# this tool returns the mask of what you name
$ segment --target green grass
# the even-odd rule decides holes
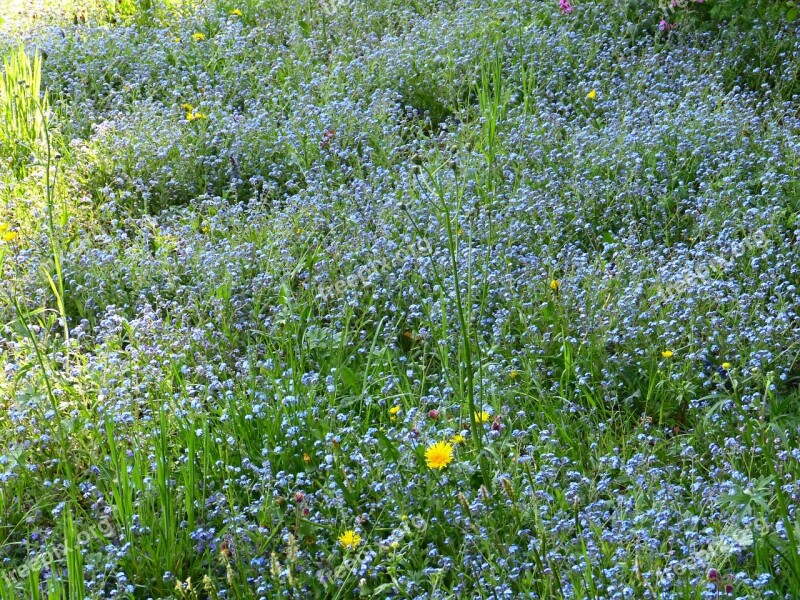
[[[0,106],[2,110],[0,117],[0,156],[8,157],[15,173],[22,174],[28,160],[44,145],[45,139],[46,115],[49,109],[47,95],[43,93],[41,82],[41,57],[37,54],[30,60],[21,47],[3,60],[3,75],[0,79]]]

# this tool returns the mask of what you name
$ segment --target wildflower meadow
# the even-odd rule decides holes
[[[364,598],[417,599],[800,599],[800,16],[793,0],[0,0],[0,600]]]

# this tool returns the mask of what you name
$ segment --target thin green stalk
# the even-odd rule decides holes
[[[39,108],[42,113],[43,131],[45,139],[46,155],[45,181],[46,185],[46,198],[48,222],[48,234],[54,266],[56,276],[54,280],[50,273],[45,270],[46,277],[55,296],[62,324],[64,336],[64,350],[65,360],[69,362],[69,329],[65,305],[65,291],[64,278],[61,260],[61,251],[58,245],[54,218],[55,202],[55,187],[58,171],[58,162],[56,162],[56,171],[51,180],[52,154],[52,148],[49,127],[49,122],[44,111],[45,104],[40,104]],[[62,217],[62,227],[65,223],[67,216],[66,211]]]
[[[67,437],[61,417],[57,400],[54,393],[43,355],[35,336],[31,330],[16,296],[12,293],[11,298],[17,314],[25,330],[27,335],[33,346],[37,360],[42,371],[47,394],[52,410],[54,414],[54,418],[59,434],[62,455],[59,467],[71,483],[73,480],[73,472],[68,458],[67,445]]]
[[[156,468],[156,486],[158,495],[161,520],[161,533],[159,545],[159,558],[165,561],[165,565],[168,569],[172,567],[171,559],[175,545],[176,536],[175,519],[173,507],[172,488],[170,481],[171,470],[169,465],[170,445],[167,415],[163,406],[160,410],[159,423],[159,428],[155,442]]]
[[[127,462],[124,458],[124,454],[117,445],[112,417],[106,416],[106,436],[109,448],[112,469],[115,476],[112,480],[112,494],[114,498],[114,504],[121,527],[125,533],[125,539],[131,539],[132,534],[134,489],[129,478]]]
[[[69,596],[70,600],[83,600],[85,596],[84,571],[83,568],[82,551],[79,545],[76,528],[73,520],[70,508],[68,506],[64,511],[64,527],[65,551],[67,563],[68,583]]]
[[[184,470],[185,502],[185,506],[187,515],[187,542],[189,534],[195,529],[195,498],[197,479],[196,467],[197,451],[197,437],[195,429],[191,425],[183,431],[187,437],[187,463]]]
[[[473,362],[471,332],[470,323],[466,313],[460,287],[457,252],[457,241],[454,231],[452,215],[443,191],[432,173],[429,173],[429,177],[434,183],[436,195],[440,202],[446,225],[451,272],[453,276],[457,310],[459,319],[466,370],[467,394],[469,413],[469,420],[473,433],[471,437],[479,458],[479,462],[483,481],[486,488],[490,490],[491,480],[487,463],[483,451],[483,429],[481,423],[477,423],[475,418],[478,413],[475,397],[475,371]],[[460,200],[461,187],[457,185],[456,192]]]

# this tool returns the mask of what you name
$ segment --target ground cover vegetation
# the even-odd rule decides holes
[[[0,441],[0,598],[691,598],[797,598],[800,594],[800,361],[800,34],[796,2],[551,0],[208,0],[43,0],[0,4]]]

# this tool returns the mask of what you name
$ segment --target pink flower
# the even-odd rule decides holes
[[[573,8],[569,1],[570,0],[559,0],[559,6],[561,11],[563,15],[570,14],[573,10]]]

